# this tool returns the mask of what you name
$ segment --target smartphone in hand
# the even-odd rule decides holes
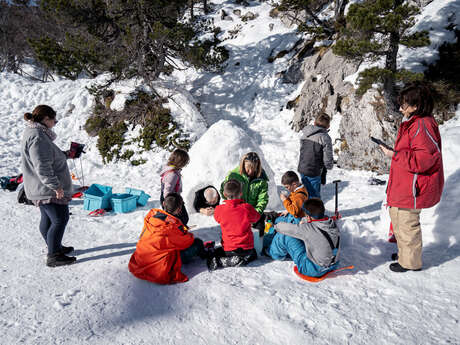
[[[385,143],[381,140],[374,137],[370,136],[370,140],[377,144],[377,145],[381,145],[383,146],[389,150],[394,151],[394,149]]]

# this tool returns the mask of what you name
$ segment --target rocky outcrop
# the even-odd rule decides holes
[[[393,119],[389,117],[384,100],[380,93],[376,89],[371,89],[360,98],[356,97],[352,94],[344,97],[341,103],[341,110],[342,118],[339,130],[342,142],[338,157],[337,165],[343,168],[352,169],[362,169],[385,173],[389,172],[390,159],[386,158],[378,146],[369,139],[372,136],[382,140],[389,145],[393,146],[399,124],[399,119]]]
[[[317,53],[308,57],[303,60],[303,74],[305,82],[298,100],[293,121],[293,129],[299,130],[309,123],[315,118],[319,111],[323,111],[332,116],[337,112],[341,112],[341,102],[344,97],[354,93],[353,87],[349,84],[344,82],[345,77],[354,73],[357,69],[358,65],[348,63],[342,58],[333,54],[331,49],[326,47],[321,47]]]
[[[321,47],[317,53],[308,57],[303,60],[303,75],[305,83],[299,96],[289,103],[289,107],[295,107],[295,113],[292,123],[294,129],[299,130],[312,121],[321,110],[333,117],[337,114],[341,114],[342,118],[339,129],[341,143],[338,153],[338,166],[349,169],[362,169],[374,171],[381,173],[388,173],[390,161],[382,153],[376,144],[370,141],[369,137],[373,136],[384,141],[391,146],[393,145],[399,123],[397,119],[389,118],[384,100],[378,91],[372,89],[360,98],[356,97],[354,88],[343,80],[348,76],[356,72],[358,65],[347,62],[342,58],[333,54],[331,48]]]

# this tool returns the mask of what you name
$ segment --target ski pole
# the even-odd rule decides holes
[[[335,215],[337,219],[341,217],[340,216],[338,209],[338,184],[342,181],[340,180],[334,180],[333,182],[335,185]]]

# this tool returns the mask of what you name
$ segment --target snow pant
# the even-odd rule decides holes
[[[199,257],[203,259],[204,259],[206,254],[205,254],[203,242],[200,238],[195,238],[194,241],[191,246],[185,249],[180,251],[180,254],[182,263],[187,263],[192,262],[194,258]]]
[[[304,242],[299,239],[284,235],[280,233],[276,233],[268,251],[269,255],[276,260],[284,260],[289,255],[297,266],[300,273],[308,276],[317,277],[321,276],[330,271],[335,269],[338,265],[337,263],[328,267],[323,267],[316,264],[307,257],[306,250]]]
[[[398,261],[401,266],[408,269],[422,269],[422,238],[420,222],[420,217],[421,209],[410,209],[406,208],[390,207],[389,212],[393,227],[393,231],[397,241],[398,251]]]
[[[224,251],[222,247],[218,247],[214,252],[212,257],[208,258],[207,263],[208,269],[211,271],[221,268],[229,267],[244,266],[253,261],[257,259],[257,254],[254,249],[244,250],[240,248],[236,250],[232,251]]]
[[[299,224],[301,220],[301,218],[297,218],[292,215],[293,214],[289,214],[285,216],[279,216],[275,219],[274,224],[279,224],[277,223],[283,222],[295,224]],[[273,226],[272,226],[267,234],[265,234],[263,242],[263,247],[265,248],[269,248],[271,244],[276,233]]]
[[[47,244],[49,255],[59,253],[62,248],[62,244],[61,244],[64,232],[69,219],[69,209],[68,205],[63,205],[51,203],[38,206],[40,207],[41,217],[39,228],[42,236]]]
[[[320,189],[321,191],[321,175],[312,177],[301,174],[300,173],[302,183],[306,188],[308,192],[309,196],[309,198],[321,198]]]

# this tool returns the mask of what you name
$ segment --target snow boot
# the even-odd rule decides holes
[[[61,253],[55,253],[57,254],[52,254],[48,255],[46,265],[49,267],[55,267],[67,265],[72,264],[76,261],[76,257],[73,257],[67,256]]]
[[[399,272],[416,271],[421,271],[421,269],[408,269],[403,267],[397,262],[395,263],[391,263],[389,267],[391,271],[395,272]]]
[[[60,253],[65,255],[70,253],[74,251],[74,247],[70,246],[69,247],[63,246],[61,246],[61,250]]]

